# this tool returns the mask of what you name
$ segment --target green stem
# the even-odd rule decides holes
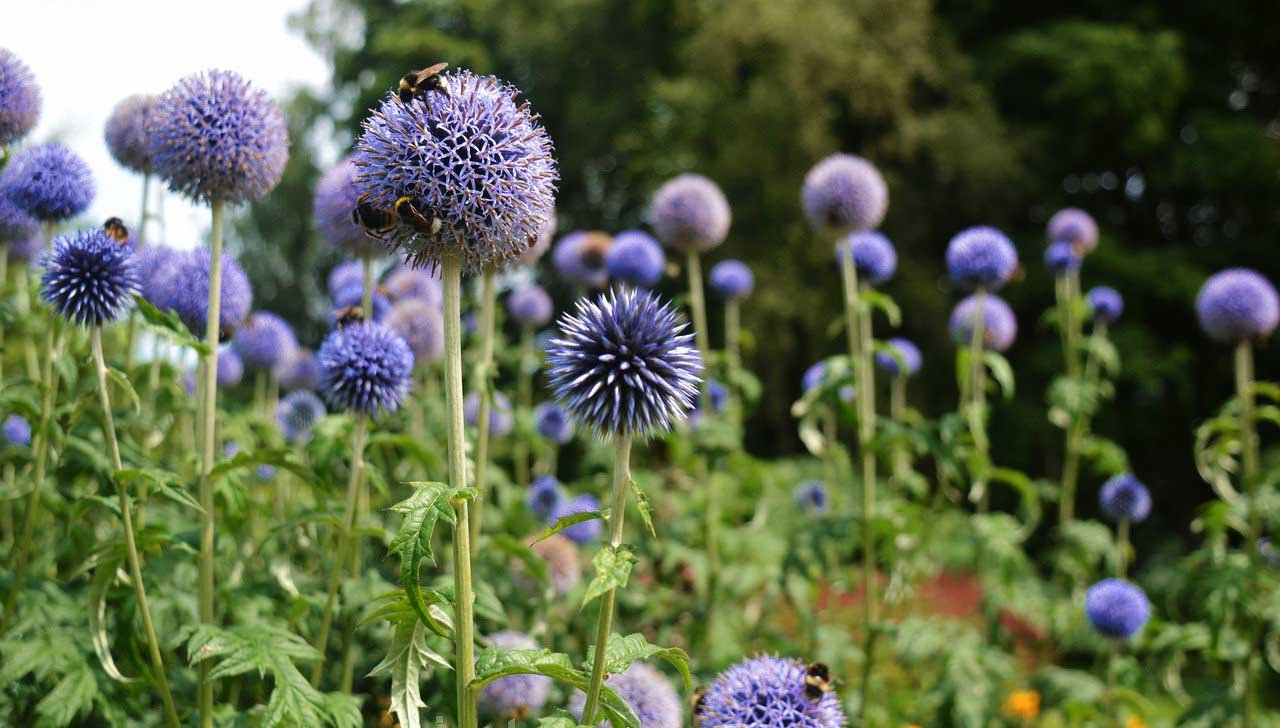
[[[367,255],[362,258],[363,282],[361,305],[362,307],[362,318],[366,321],[373,321],[373,300],[374,286],[373,263],[372,257]]]
[[[486,492],[490,434],[489,430],[492,413],[492,375],[495,329],[495,314],[496,300],[495,273],[492,266],[486,266],[482,275],[481,307],[479,324],[481,340],[481,354],[475,370],[475,387],[479,397],[477,420],[477,441],[475,455],[475,486],[477,491],[471,516],[471,540],[478,540],[482,526]]]
[[[1237,397],[1239,401],[1238,413],[1241,444],[1241,485],[1248,498],[1248,528],[1245,545],[1246,553],[1255,567],[1260,561],[1258,546],[1262,531],[1262,513],[1258,501],[1258,441],[1254,419],[1254,371],[1252,342],[1246,339],[1237,345],[1235,353],[1235,377]],[[1242,710],[1242,728],[1251,728],[1257,707],[1257,694],[1259,663],[1252,651],[1245,666],[1245,685]],[[1253,631],[1252,645],[1256,646],[1262,627],[1260,623]]]
[[[730,392],[734,393],[731,409],[734,424],[740,426],[742,422],[742,401],[737,395],[738,375],[741,365],[740,342],[740,301],[735,298],[729,298],[725,304],[725,336],[726,358],[726,385]]]
[[[602,596],[597,626],[592,672],[583,710],[581,724],[594,726],[599,720],[596,715],[605,678],[605,667],[607,650],[616,598],[616,589],[610,589]],[[610,534],[610,546],[616,550],[622,542],[626,501],[631,479],[630,466],[631,439],[624,435],[616,435],[612,496],[612,505],[609,516]]]
[[[1128,557],[1130,549],[1130,522],[1128,518],[1122,518],[1117,525],[1117,577],[1123,579],[1125,578],[1127,570]]]
[[[215,623],[214,593],[215,525],[215,509],[212,476],[216,438],[217,356],[220,332],[224,203],[215,199],[211,205],[211,225],[209,283],[205,341],[208,351],[201,356],[203,387],[199,415],[201,419],[199,433],[201,452],[201,474],[198,487],[200,538],[198,581],[199,614],[202,624]],[[213,684],[209,676],[210,660],[200,662],[199,673],[198,700],[201,728],[213,728]]]
[[[20,318],[27,318],[31,312],[31,300],[30,279],[32,268],[25,266],[18,271],[17,280],[17,309]],[[23,349],[28,379],[33,382],[40,381],[48,381],[40,379],[40,370],[34,343],[31,334],[23,336]]]
[[[128,564],[148,645],[148,651],[158,690],[162,700],[169,725],[176,728],[181,725],[167,679],[144,585],[132,519],[130,502],[123,482],[117,477],[113,477],[116,486],[124,533]],[[90,340],[103,416],[103,430],[113,465],[117,473],[124,469],[114,424],[107,382],[107,370],[102,350],[100,326],[93,326],[90,330]]]
[[[986,471],[989,466],[988,455],[989,444],[986,434],[986,366],[983,360],[984,352],[987,294],[985,289],[979,288],[975,294],[975,303],[969,352],[970,375],[969,391],[971,399],[969,404],[970,410],[968,419],[974,444],[979,454],[980,472],[975,475],[971,493],[978,497],[978,513],[986,513],[989,509],[989,494],[986,478]]]
[[[1073,379],[1079,375],[1079,360],[1077,343],[1081,335],[1080,327],[1081,323],[1077,318],[1077,301],[1079,294],[1079,281],[1078,272],[1071,272],[1060,278],[1063,282],[1063,292],[1065,300],[1064,312],[1064,353],[1068,373]]]
[[[711,352],[708,334],[704,291],[699,253],[695,251],[689,251],[686,258],[687,262],[689,293],[689,301],[693,322],[696,345],[704,358]]]
[[[1071,424],[1067,433],[1064,451],[1064,462],[1059,505],[1059,525],[1060,529],[1073,520],[1079,473],[1080,452],[1083,446],[1084,438],[1088,435],[1091,418],[1088,413],[1083,412],[1078,414]],[[1107,325],[1105,321],[1100,320],[1095,323],[1091,338],[1091,345],[1086,359],[1083,382],[1086,389],[1092,390],[1098,378],[1099,370],[1099,361],[1096,353],[1102,340],[1107,337]]]
[[[8,251],[6,246],[0,246],[0,301],[4,301],[7,297],[8,287]],[[0,381],[3,381],[3,372],[4,358],[3,353],[5,350],[4,345],[5,329],[3,319],[0,319]]]
[[[519,354],[519,366],[517,388],[517,410],[526,418],[531,418],[533,382],[536,370],[533,341],[534,329],[526,325],[522,330]],[[521,435],[515,440],[514,463],[517,484],[522,487],[526,486],[530,483],[529,438],[522,435],[526,433],[517,433]]]
[[[908,375],[904,372],[899,372],[892,378],[890,396],[890,418],[901,426],[905,426],[906,414],[906,386]],[[894,478],[900,483],[904,482],[907,477],[911,467],[911,459],[908,444],[902,441],[898,441],[894,444],[892,457]]]
[[[874,444],[875,428],[875,399],[874,368],[871,360],[873,348],[871,308],[864,304],[859,306],[860,320],[860,382],[857,402],[859,409],[859,441],[862,458],[863,502],[863,567],[865,626],[867,631],[864,652],[861,713],[865,725],[867,718],[875,657],[875,645],[878,634],[878,596],[875,582],[877,565],[875,535],[877,476]]]

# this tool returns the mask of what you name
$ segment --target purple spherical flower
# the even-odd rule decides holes
[[[820,385],[826,376],[827,369],[825,361],[819,361],[808,367],[802,376],[802,391],[807,392]]]
[[[708,379],[705,383],[705,391],[713,412],[721,412],[727,406],[729,398],[729,393],[727,388],[719,381],[712,379]]]
[[[552,679],[543,675],[527,674],[518,674],[497,678],[483,687],[478,698],[480,709],[486,714],[503,721],[523,720],[543,707],[550,693]],[[487,639],[489,645],[505,651],[537,649],[538,645],[533,639],[522,633],[511,631],[504,631],[489,635]]]
[[[805,215],[813,229],[823,232],[839,234],[878,227],[883,220],[887,210],[888,194],[885,181],[876,167],[863,158],[846,154],[834,154],[818,162],[806,175],[802,190],[802,204]]]
[[[55,222],[70,218],[84,211],[93,200],[96,190],[90,169],[81,158],[60,144],[50,143],[30,147],[15,155],[3,174],[4,193],[20,209],[42,222]]]
[[[277,411],[277,421],[287,441],[294,444],[305,443],[310,439],[312,429],[327,413],[325,406],[317,395],[307,390],[297,390],[286,395],[279,403]]]
[[[279,385],[284,391],[289,392],[299,390],[314,391],[319,388],[320,374],[320,368],[319,363],[313,351],[299,347],[281,363],[276,372]]]
[[[0,47],[0,145],[8,146],[26,136],[34,127],[40,115],[41,101],[40,90],[29,67],[9,50]]]
[[[668,180],[654,193],[646,216],[658,239],[667,247],[686,252],[703,252],[721,244],[727,235],[731,220],[730,207],[722,191],[714,182],[702,175],[685,173]]]
[[[353,286],[348,286],[339,290],[333,297],[333,308],[329,315],[329,322],[331,326],[336,323],[339,312],[349,308],[362,308],[363,304],[364,288],[363,283]],[[381,322],[387,315],[391,307],[390,301],[376,288],[371,294],[372,321]]]
[[[391,300],[397,302],[410,299],[419,299],[438,307],[443,305],[443,292],[441,279],[430,270],[423,268],[413,268],[402,264],[388,276],[383,286]]]
[[[553,475],[544,475],[532,480],[526,498],[526,502],[531,512],[538,518],[545,521],[552,520],[554,514],[559,507],[562,500],[562,493],[559,481]]]
[[[994,228],[985,226],[975,226],[962,231],[952,238],[946,252],[946,260],[950,276],[954,283],[965,288],[984,288],[988,290],[997,290],[1005,284],[1014,273],[1018,264],[1017,252],[1011,241],[1002,233]]]
[[[131,247],[120,244],[99,227],[55,238],[53,250],[43,258],[41,298],[62,317],[81,325],[94,327],[115,321],[130,305],[139,288],[138,274]]]
[[[507,298],[507,308],[508,312],[514,320],[523,326],[538,328],[547,325],[554,314],[554,307],[551,298],[542,287],[535,285],[530,285],[512,292]]]
[[[4,251],[10,261],[28,262],[38,257],[43,249],[43,243],[40,235],[36,234],[23,240],[12,241],[4,245]]]
[[[661,279],[666,263],[665,255],[658,241],[645,232],[637,230],[627,230],[614,236],[613,243],[606,256],[605,263],[608,276],[634,286],[651,287]]]
[[[1280,299],[1274,286],[1264,277],[1252,269],[1235,268],[1222,271],[1210,277],[1200,290],[1195,305],[1201,327],[1212,339],[1226,343],[1237,343],[1269,336],[1280,321]]]
[[[801,511],[809,515],[815,515],[825,513],[827,508],[827,496],[824,484],[820,480],[801,482],[796,488],[793,495],[796,503]]]
[[[219,387],[234,387],[242,381],[245,369],[244,364],[240,356],[232,348],[222,348],[218,354],[217,381]]]
[[[41,231],[39,222],[24,210],[18,207],[3,193],[4,177],[0,174],[0,245],[19,244],[31,239],[38,239]]]
[[[1075,247],[1079,255],[1084,255],[1093,250],[1098,242],[1098,228],[1095,221],[1088,213],[1076,208],[1064,208],[1053,215],[1050,219],[1047,226],[1047,236],[1050,242],[1064,241]]]
[[[568,415],[562,408],[551,402],[544,402],[535,407],[533,413],[535,428],[542,437],[550,441],[560,444],[565,444],[573,438],[574,432],[573,426]]]
[[[411,298],[400,301],[391,306],[384,323],[403,338],[413,352],[417,363],[424,363],[438,360],[443,356],[444,342],[444,329],[442,312],[438,307],[422,299]]]
[[[1049,245],[1045,250],[1044,259],[1046,268],[1056,277],[1064,276],[1079,269],[1081,264],[1081,259],[1075,248],[1071,243],[1064,241],[1058,241]]]
[[[510,400],[500,392],[493,392],[489,415],[489,434],[493,437],[503,437],[511,431],[513,424],[513,419]],[[473,392],[464,399],[464,417],[465,423],[469,428],[478,426],[480,400],[478,393]]]
[[[258,311],[250,314],[235,333],[232,346],[248,368],[258,370],[273,370],[290,356],[299,346],[291,326],[281,317],[273,313],[265,311]]]
[[[192,333],[204,339],[209,302],[211,253],[206,247],[184,253],[172,282],[173,299],[170,303],[172,308]],[[248,278],[243,269],[233,257],[222,255],[221,260],[221,281],[219,332],[233,332],[249,313],[252,303],[252,291]]]
[[[612,246],[612,238],[606,233],[595,231],[576,231],[566,235],[557,242],[552,253],[552,262],[558,274],[574,285],[592,288],[603,288],[608,282],[607,258]]]
[[[107,120],[104,135],[109,152],[122,166],[139,173],[148,174],[152,171],[153,165],[146,127],[147,121],[155,111],[159,101],[157,96],[139,94],[128,96],[116,105]]]
[[[645,436],[669,430],[673,422],[683,419],[693,408],[703,365],[701,354],[692,344],[693,335],[685,332],[689,325],[671,308],[646,291],[613,291],[594,300],[579,299],[576,313],[560,317],[560,337],[548,342],[547,353],[549,384],[559,401],[579,423],[600,435]]]
[[[29,422],[24,418],[18,415],[9,415],[0,426],[0,436],[3,436],[3,441],[11,445],[22,447],[29,447],[31,443],[31,428]]]
[[[837,696],[833,690],[823,691],[818,699],[811,699],[806,693],[807,664],[799,660],[761,655],[738,663],[719,675],[704,695],[696,722],[703,728],[733,728],[746,725],[771,728],[833,728],[847,724]]]
[[[641,728],[680,728],[683,724],[685,710],[675,689],[661,672],[644,662],[634,662],[623,672],[609,676],[605,684],[612,689],[629,705],[640,721]],[[571,700],[570,711],[580,719],[585,706],[585,695],[578,691]],[[609,721],[601,721],[596,728],[609,728]]]
[[[851,250],[856,271],[860,282],[877,285],[890,279],[896,271],[897,259],[896,250],[888,238],[878,231],[870,230],[860,230],[851,233],[836,245],[835,251],[837,262],[842,262],[845,254]]]
[[[171,247],[160,245],[148,245],[135,250],[135,258],[140,279],[140,293],[143,298],[162,311],[172,308],[175,297],[174,280],[185,259],[185,254]]]
[[[1114,476],[1106,481],[1099,492],[1100,509],[1105,517],[1112,522],[1127,520],[1135,523],[1144,521],[1150,513],[1152,502],[1150,493],[1146,486],[1129,472]]]
[[[364,122],[355,157],[358,187],[374,208],[391,209],[405,197],[422,218],[421,222],[401,213],[399,226],[389,233],[389,244],[403,248],[415,264],[438,264],[445,255],[459,255],[466,270],[475,271],[486,265],[500,264],[522,254],[537,241],[546,220],[554,214],[554,196],[558,173],[550,138],[528,106],[516,101],[520,91],[492,76],[480,76],[464,70],[443,75],[447,90],[419,94],[406,104],[393,91]]]
[[[1110,324],[1115,322],[1122,315],[1124,308],[1123,296],[1115,289],[1107,286],[1098,286],[1088,291],[1087,298],[1091,308],[1094,320]]]
[[[410,388],[410,378],[414,363],[413,354],[402,338],[381,324],[361,321],[337,328],[327,336],[317,354],[321,369],[321,391],[330,407],[342,411],[352,411],[365,415],[376,415],[381,411],[395,411]]]
[[[567,500],[562,499],[553,510],[549,519],[552,524],[562,518],[580,513],[600,511],[601,505],[597,498],[587,493]],[[597,540],[602,532],[603,527],[601,519],[593,519],[574,524],[559,532],[576,544],[584,544]]]
[[[331,299],[336,299],[339,293],[349,288],[356,288],[363,290],[364,280],[363,263],[359,261],[345,261],[332,268],[327,277],[327,290]]]
[[[550,248],[553,239],[557,231],[557,222],[554,209],[539,229],[536,240],[518,256],[519,262],[528,265],[536,264]]]
[[[752,292],[754,285],[754,277],[749,267],[741,261],[730,259],[718,263],[712,267],[709,276],[710,286],[723,298],[729,300],[745,298]]]
[[[968,347],[971,343],[978,314],[983,316],[983,345],[986,349],[1001,352],[1007,350],[1013,343],[1017,334],[1017,320],[1012,310],[1004,300],[994,294],[985,294],[985,305],[980,306],[977,294],[973,294],[960,301],[953,310],[949,327],[953,341],[957,346]]]
[[[891,376],[896,376],[901,373],[907,376],[912,376],[918,372],[922,364],[922,356],[917,346],[909,340],[902,338],[893,338],[886,342],[897,356],[885,351],[879,351],[874,355],[877,368]]]
[[[1110,578],[1096,583],[1087,590],[1085,604],[1086,616],[1094,628],[1104,636],[1115,639],[1126,639],[1134,635],[1145,625],[1150,615],[1150,603],[1140,587],[1122,579]]]
[[[162,95],[146,126],[150,152],[156,172],[169,183],[170,189],[204,203],[218,201],[235,204],[261,199],[279,182],[288,158],[288,136],[283,114],[269,96],[234,72],[213,70],[187,76]]]
[[[317,231],[322,239],[331,245],[357,258],[379,255],[384,251],[380,241],[366,234],[363,228],[354,221],[353,214],[360,192],[355,182],[359,170],[353,162],[353,157],[349,156],[339,162],[317,181],[313,205],[313,214]]]

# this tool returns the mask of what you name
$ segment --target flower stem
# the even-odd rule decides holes
[[[534,332],[532,326],[523,326],[519,354],[519,366],[517,388],[517,406],[521,416],[526,418],[531,417],[533,381],[536,371],[533,342]],[[524,433],[517,433],[514,449],[514,464],[517,485],[522,487],[530,484],[530,451],[529,440]]]
[[[1130,529],[1130,520],[1122,517],[1117,525],[1117,577],[1123,579],[1126,577],[1128,556],[1130,549],[1129,535]]]
[[[1083,412],[1078,414],[1071,424],[1067,434],[1064,450],[1064,462],[1059,505],[1059,529],[1073,521],[1079,470],[1080,451],[1084,443],[1084,438],[1088,435],[1091,419],[1088,413]],[[1086,389],[1092,390],[1097,380],[1099,363],[1096,353],[1098,346],[1107,336],[1107,323],[1099,319],[1095,324],[1091,337],[1092,344],[1086,359],[1083,382]]]
[[[1237,345],[1235,353],[1235,378],[1237,397],[1239,401],[1238,413],[1241,445],[1241,485],[1248,498],[1248,528],[1245,542],[1246,554],[1255,566],[1261,560],[1258,546],[1262,531],[1262,515],[1258,500],[1258,442],[1254,420],[1254,371],[1252,341],[1244,340]],[[1251,728],[1256,709],[1259,662],[1252,653],[1245,664],[1245,682],[1242,711],[1242,728]],[[1262,631],[1262,624],[1253,629],[1251,644],[1256,645]]]
[[[876,557],[875,526],[877,479],[874,441],[876,425],[874,371],[871,360],[873,347],[871,308],[866,305],[859,305],[860,360],[858,367],[860,375],[859,391],[857,395],[860,452],[862,456],[863,504],[863,568],[865,627],[867,631],[864,654],[861,713],[866,724],[875,656],[875,645],[878,634],[878,596],[876,588]]]
[[[693,322],[696,344],[704,358],[711,352],[708,334],[704,291],[699,253],[695,251],[689,251],[686,258],[687,262],[689,293],[689,301]]]
[[[741,398],[735,395],[738,391],[738,375],[741,365],[740,342],[740,301],[735,298],[729,298],[725,303],[725,314],[726,382],[729,391],[735,393],[731,406],[735,425],[741,425],[743,415]]]
[[[905,425],[906,415],[906,386],[908,375],[903,372],[899,372],[892,378],[890,396],[890,418],[901,426]],[[908,444],[900,440],[894,444],[892,459],[894,479],[900,483],[905,482],[911,467],[911,458]]]
[[[7,298],[8,284],[8,252],[7,248],[0,248],[0,302]],[[5,329],[3,319],[0,319],[0,352],[4,352],[4,339]],[[3,381],[3,371],[4,357],[0,354],[0,381]]]
[[[362,257],[363,286],[362,291],[361,306],[363,320],[368,321],[373,321],[373,299],[374,287],[373,260],[371,256],[366,255]]]
[[[16,278],[17,288],[17,308],[20,318],[26,318],[31,312],[31,299],[30,280],[32,268],[24,266],[18,270]],[[40,371],[39,364],[32,336],[28,334],[23,337],[23,349],[28,379],[32,381],[47,381],[39,379]]]
[[[209,283],[205,341],[208,351],[201,356],[203,366],[200,372],[203,382],[202,401],[199,413],[201,420],[199,435],[201,451],[201,472],[198,489],[200,532],[200,550],[198,576],[199,614],[202,623],[211,624],[215,621],[214,601],[215,511],[212,476],[216,435],[217,372],[218,361],[217,352],[220,336],[223,225],[224,203],[215,199],[211,205],[211,225]],[[213,684],[209,677],[210,661],[201,661],[199,669],[198,702],[201,728],[213,728]]]
[[[989,508],[989,493],[986,480],[986,472],[989,466],[988,457],[989,444],[986,434],[986,366],[983,360],[984,352],[987,294],[984,288],[976,290],[969,355],[970,374],[969,381],[970,399],[969,426],[974,445],[979,454],[979,472],[975,475],[970,494],[978,498],[978,513],[986,513]]]
[[[477,442],[475,454],[475,485],[477,492],[471,517],[471,540],[478,540],[482,525],[486,492],[490,433],[489,428],[492,415],[492,374],[495,331],[495,311],[496,301],[495,274],[492,266],[486,266],[482,275],[481,307],[480,318],[481,354],[475,370],[476,381],[475,386],[479,396],[477,420]]]
[[[116,475],[113,479],[116,484],[131,580],[133,584],[147,640],[149,656],[168,722],[172,728],[177,728],[181,725],[167,679],[144,585],[132,519],[130,502],[123,482]],[[93,326],[90,330],[90,340],[103,416],[103,429],[114,468],[118,472],[124,469],[116,434],[107,384],[107,370],[102,350],[100,326]]]
[[[581,724],[594,726],[599,720],[595,718],[604,681],[606,656],[616,598],[616,589],[610,589],[602,596],[598,618],[592,672],[583,710]],[[622,542],[626,501],[631,479],[630,466],[631,439],[624,435],[616,435],[613,481],[612,486],[612,504],[609,517],[611,547],[616,550]]]

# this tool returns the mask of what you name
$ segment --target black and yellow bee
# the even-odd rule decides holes
[[[345,328],[348,325],[364,321],[363,310],[360,305],[354,305],[339,309],[334,312],[335,318],[335,327],[339,329]]]
[[[352,212],[352,219],[354,223],[363,229],[366,235],[381,240],[385,240],[385,235],[395,229],[399,223],[399,217],[395,211],[376,207],[368,199],[368,195],[361,195],[358,199],[355,207]]]
[[[831,688],[831,677],[829,668],[826,664],[819,662],[813,662],[806,669],[804,694],[806,698],[812,702],[818,702]]]
[[[691,713],[692,725],[696,727],[701,725],[701,715],[704,707],[705,699],[705,689],[698,689],[693,693],[691,704]]]
[[[103,224],[103,228],[108,235],[122,245],[129,243],[129,231],[120,218],[114,216],[107,219]]]
[[[430,236],[434,236],[439,233],[442,226],[442,221],[433,215],[428,215],[419,210],[408,197],[400,197],[395,204],[395,211],[400,220],[418,232]]]
[[[424,94],[429,91],[437,91],[448,97],[450,93],[448,82],[441,73],[448,67],[448,62],[442,62],[417,71],[411,71],[403,76],[399,83],[398,93],[401,101],[406,104],[417,95]]]

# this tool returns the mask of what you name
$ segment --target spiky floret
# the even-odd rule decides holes
[[[567,313],[560,318],[560,336],[547,344],[549,383],[559,401],[579,423],[600,436],[648,436],[669,430],[674,422],[684,419],[694,407],[703,365],[701,353],[692,345],[693,333],[685,333],[689,325],[671,308],[646,291],[612,291],[593,300],[579,299],[575,313]]]
[[[685,173],[668,180],[653,194],[647,215],[658,239],[666,246],[682,251],[705,251],[720,245],[727,235],[731,221],[731,212],[728,202],[720,188],[711,180],[699,174]]]
[[[439,360],[442,356],[444,347],[444,330],[442,313],[438,307],[420,298],[406,298],[392,305],[385,319],[385,324],[403,338],[413,352],[417,362],[422,363]]]
[[[281,317],[273,313],[265,311],[258,311],[249,315],[236,333],[232,344],[234,349],[248,368],[258,370],[273,370],[292,355],[299,345],[291,326]]]
[[[1015,272],[1018,264],[1018,254],[1010,239],[997,229],[987,226],[974,226],[961,231],[950,240],[946,253],[946,261],[952,281],[963,288],[984,288],[988,290],[996,290],[1003,286]]]
[[[131,247],[119,243],[99,228],[95,228],[57,237],[51,252],[44,257],[41,296],[59,315],[75,323],[86,326],[99,326],[116,320],[128,308],[139,289],[139,280]]]
[[[659,242],[647,233],[637,230],[627,230],[617,234],[606,256],[605,265],[609,277],[636,286],[651,287],[662,278],[666,262],[665,255]]]
[[[818,162],[806,175],[801,194],[803,211],[811,226],[816,230],[833,234],[840,234],[877,227],[883,220],[887,210],[888,200],[887,186],[877,167],[861,157],[845,154],[833,154]]]
[[[566,443],[572,439],[574,432],[572,423],[564,410],[552,402],[545,402],[536,406],[533,413],[535,428],[540,435],[548,440],[561,444]]]
[[[337,328],[328,335],[317,354],[321,369],[321,391],[330,407],[340,411],[350,411],[373,416],[382,411],[395,411],[410,388],[410,379],[414,362],[412,351],[400,336],[379,323],[363,321]]]
[[[623,672],[609,676],[605,684],[612,689],[628,704],[639,719],[642,728],[678,728],[682,727],[685,710],[674,687],[660,671],[644,662],[634,662]],[[577,691],[571,700],[571,712],[580,718],[585,705],[585,695]],[[601,721],[596,728],[608,728],[608,721]]]
[[[709,275],[709,281],[712,287],[722,298],[730,300],[744,298],[750,294],[754,287],[754,277],[750,268],[744,263],[738,260],[731,259],[722,261],[713,266]]]
[[[554,313],[554,305],[551,298],[543,287],[535,285],[529,285],[512,292],[507,298],[507,310],[514,320],[522,325],[537,328],[544,326],[549,323]]]
[[[10,145],[27,135],[34,127],[40,115],[41,99],[40,90],[29,67],[9,50],[0,47],[0,145]]]
[[[104,138],[111,155],[123,166],[138,173],[147,174],[151,172],[153,165],[146,129],[146,122],[154,112],[159,101],[158,97],[152,95],[139,94],[126,97],[115,106],[105,125]]]
[[[388,234],[387,244],[403,250],[415,265],[437,265],[445,255],[459,255],[466,270],[473,272],[486,265],[502,264],[524,253],[537,241],[548,218],[553,214],[558,173],[550,138],[528,106],[517,102],[518,89],[492,76],[482,76],[463,70],[447,74],[448,93],[430,92],[416,95],[408,104],[391,92],[366,121],[354,155],[359,191],[374,208],[391,210],[402,197],[427,221],[438,220],[438,231],[402,214],[397,227]]]
[[[286,395],[279,403],[277,413],[277,420],[287,441],[294,444],[303,443],[310,439],[312,427],[327,414],[325,406],[318,396],[308,390],[297,390]]]
[[[1115,322],[1124,312],[1124,301],[1122,295],[1114,288],[1107,286],[1098,286],[1088,290],[1087,297],[1095,321],[1101,321],[1110,324]]]
[[[3,189],[0,193],[5,195],[20,209],[41,222],[55,222],[70,218],[84,211],[92,201],[96,192],[94,181],[89,167],[79,156],[60,144],[48,143],[30,147],[15,155],[3,175]]]
[[[1107,480],[1099,491],[1099,505],[1104,516],[1109,520],[1117,523],[1123,520],[1142,522],[1149,516],[1152,504],[1151,496],[1147,487],[1131,473],[1122,473]]]
[[[366,234],[364,229],[354,221],[353,214],[360,192],[355,182],[359,170],[352,161],[353,157],[349,156],[340,161],[319,179],[316,186],[313,204],[313,216],[319,236],[330,244],[356,257],[372,256],[383,252],[383,248],[378,240]]]
[[[181,253],[182,259],[173,278],[171,307],[194,335],[204,338],[209,301],[211,254],[207,247]],[[247,275],[237,261],[231,256],[223,255],[221,259],[221,281],[219,327],[219,332],[233,332],[249,313],[252,305],[252,290]]]
[[[845,725],[846,720],[834,691],[825,691],[815,700],[805,695],[807,665],[799,660],[769,656],[760,656],[738,663],[719,675],[704,695],[699,717],[702,728],[734,728],[744,725],[773,728],[832,728]]]
[[[1139,587],[1123,579],[1109,578],[1096,583],[1087,590],[1085,604],[1086,616],[1095,629],[1104,636],[1115,639],[1126,639],[1134,635],[1145,625],[1150,615],[1150,604],[1144,591]]]
[[[1272,333],[1280,321],[1280,298],[1269,280],[1257,272],[1247,268],[1234,268],[1222,271],[1209,278],[1198,293],[1195,308],[1202,329],[1214,340],[1226,343],[1234,343],[1266,337]]]

